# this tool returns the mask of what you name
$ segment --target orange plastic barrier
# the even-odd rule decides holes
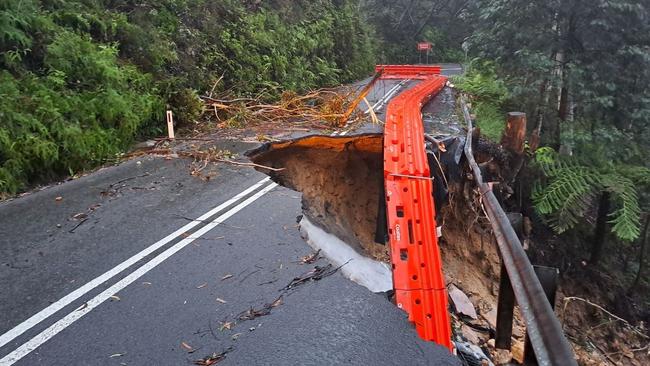
[[[383,71],[382,79],[426,79],[434,75],[441,75],[441,67],[437,65],[376,65],[375,71],[378,73]]]
[[[410,321],[414,322],[420,338],[438,343],[452,350],[451,334],[447,295],[436,232],[435,209],[432,193],[433,187],[425,147],[421,108],[445,86],[447,78],[437,75],[434,68],[428,68],[429,74],[422,82],[393,99],[387,107],[384,143],[384,169],[389,239],[390,239],[393,276],[397,305],[408,313]],[[413,67],[407,66],[394,67],[378,66],[384,69],[384,74],[402,75],[402,78],[415,78],[411,75],[425,75],[420,66]]]

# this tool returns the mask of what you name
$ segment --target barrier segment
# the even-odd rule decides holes
[[[441,75],[441,66],[435,65],[378,65],[374,68],[376,73],[383,72],[382,79],[417,79],[422,80],[427,79],[433,75]]]
[[[436,232],[435,209],[432,193],[433,185],[425,149],[424,134],[421,111],[423,105],[433,98],[445,85],[447,78],[437,75],[434,69],[430,68],[424,71],[419,66],[411,70],[409,66],[387,68],[383,66],[383,78],[398,74],[410,78],[423,78],[422,82],[393,99],[387,107],[384,144],[384,172],[388,226],[395,293],[397,305],[408,313],[410,321],[414,323],[417,331],[422,339],[435,342],[452,350],[451,334],[447,295]]]

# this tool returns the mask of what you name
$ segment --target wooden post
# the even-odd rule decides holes
[[[168,135],[169,139],[173,139],[175,138],[174,131],[173,114],[171,110],[167,110],[166,115],[167,119]]]
[[[527,118],[525,113],[519,112],[509,112],[507,118],[507,122],[505,130],[501,140],[501,145],[509,151],[517,155],[523,154],[525,146]]]

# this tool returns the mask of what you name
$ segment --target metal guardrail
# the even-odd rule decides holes
[[[483,181],[481,171],[473,156],[472,145],[473,123],[464,96],[461,101],[464,118],[468,127],[467,139],[465,146],[465,154],[471,168],[482,199],[482,203],[489,217],[497,242],[502,261],[527,328],[527,334],[537,361],[541,365],[565,366],[570,365],[577,365],[572,349],[562,330],[561,324],[557,318],[531,263],[512,225],[493,192],[490,184]]]

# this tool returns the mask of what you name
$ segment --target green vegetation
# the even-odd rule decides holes
[[[427,55],[418,53],[416,46],[418,42],[428,42],[434,45],[429,57],[430,62],[462,62],[466,56],[462,46],[464,39],[471,31],[473,27],[471,17],[477,1],[457,0],[363,0],[364,15],[369,23],[374,25],[381,47],[378,62],[403,64],[424,63]]]
[[[501,2],[481,1],[478,28],[484,30],[472,33],[469,41],[477,55],[494,61],[499,75],[510,89],[513,104],[526,111],[533,128],[541,130],[542,144],[553,149],[544,148],[536,153],[544,176],[532,197],[537,210],[559,233],[588,222],[582,219],[589,211],[603,203],[602,194],[607,193],[606,207],[611,206],[608,220],[609,228],[619,240],[632,241],[640,237],[641,212],[648,211],[647,184],[649,140],[648,129],[650,118],[650,91],[642,81],[650,77],[650,37],[649,8],[640,1],[622,0],[604,2],[597,6],[581,6],[580,0],[569,0],[548,4],[510,0]]]
[[[538,213],[559,233],[572,229],[593,226],[583,217],[588,217],[604,203],[609,215],[603,222],[618,240],[629,241],[637,240],[641,233],[642,216],[649,208],[647,177],[650,146],[650,90],[645,82],[650,76],[650,9],[646,3],[638,0],[619,0],[603,2],[590,6],[580,0],[567,0],[548,2],[478,0],[465,2],[465,8],[456,19],[462,24],[471,23],[461,38],[473,61],[467,65],[467,74],[453,80],[460,89],[471,95],[474,113],[482,133],[495,142],[500,138],[505,112],[516,109],[528,113],[529,129],[541,132],[541,149],[537,153],[537,165],[540,169],[541,178],[532,197]],[[435,7],[438,0],[425,1]],[[413,2],[401,1],[404,8]]]
[[[189,124],[201,113],[198,94],[209,89],[223,76],[217,87],[241,94],[257,94],[266,88],[268,98],[275,98],[281,89],[300,91],[355,80],[369,73],[374,62],[375,43],[367,27],[359,18],[357,1],[286,1],[280,0],[260,2],[227,0],[223,1],[145,0],[140,2],[97,0],[4,0],[0,4],[0,193],[15,192],[30,184],[86,169],[110,159],[129,146],[135,138],[160,133],[166,104],[174,110],[179,124]]]
[[[592,156],[588,159],[562,156],[549,147],[543,147],[536,152],[536,163],[543,172],[545,180],[535,188],[532,199],[538,212],[548,218],[548,222],[556,232],[561,233],[572,228],[584,220],[595,199],[607,191],[615,209],[607,213],[613,225],[611,230],[620,240],[632,241],[640,237],[641,209],[639,205],[639,195],[650,187],[650,169],[643,167],[614,164]]]
[[[486,62],[481,63],[480,60],[477,60],[468,66],[465,74],[454,77],[453,80],[457,88],[471,96],[472,109],[476,117],[477,126],[481,129],[481,134],[485,136],[493,142],[499,142],[504,130],[504,116],[507,111],[505,109],[509,96],[508,90],[504,82],[497,77],[495,70],[494,65]]]

